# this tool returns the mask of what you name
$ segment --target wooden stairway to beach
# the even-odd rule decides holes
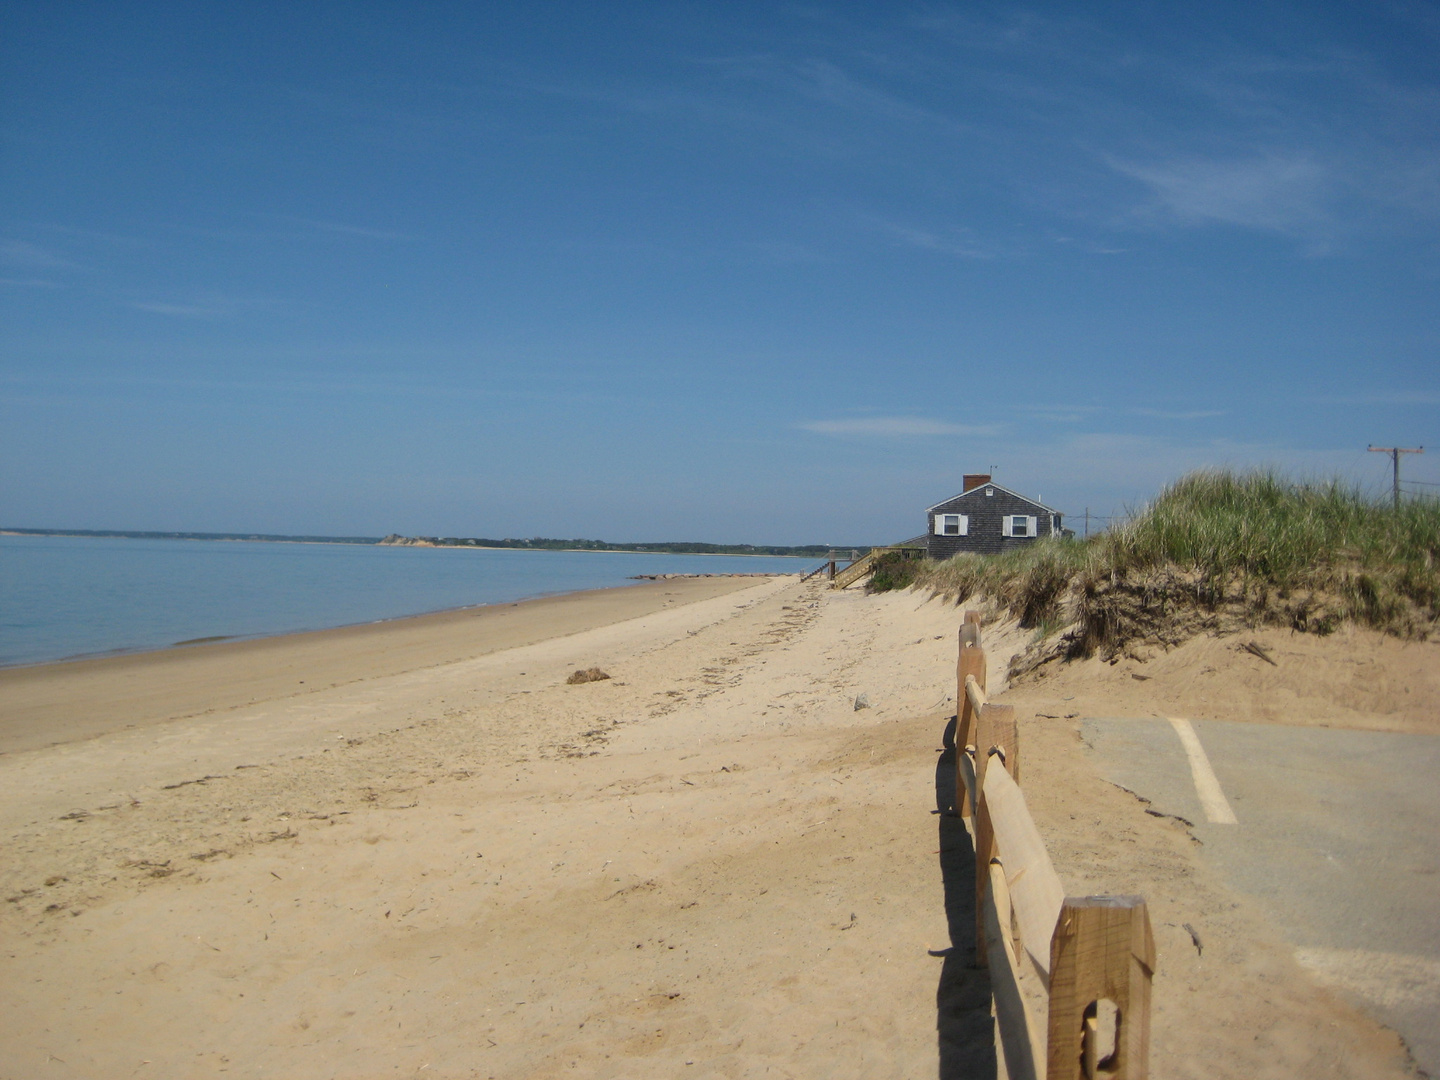
[[[837,573],[831,583],[831,587],[837,589],[843,589],[857,581],[873,573],[876,559],[881,552],[890,550],[886,549],[874,549],[849,565],[844,570]]]
[[[842,589],[873,574],[879,557],[892,552],[904,551],[917,552],[923,555],[927,537],[923,534],[899,543],[872,549],[866,554],[835,575],[831,582],[831,588]]]

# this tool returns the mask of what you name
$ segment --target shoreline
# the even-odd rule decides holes
[[[0,755],[94,738],[118,730],[191,717],[258,702],[282,700],[367,679],[397,675],[574,634],[759,585],[768,578],[712,577],[651,581],[442,610],[323,629],[220,640],[0,668]]]
[[[808,562],[823,556],[799,555],[779,555],[761,552],[679,552],[656,549],[601,548],[565,548],[503,547],[475,544],[443,544],[410,542],[388,543],[382,540],[372,546],[395,548],[415,548],[441,550],[509,551],[545,553],[565,553],[689,557],[704,558],[750,558],[791,559]],[[858,550],[858,548],[838,548],[834,550]]]
[[[783,558],[810,561],[820,556],[804,555],[780,555],[753,551],[681,552],[658,549],[509,547],[473,544],[446,544],[411,542],[387,542],[382,538],[314,538],[274,536],[185,535],[180,533],[145,535],[131,533],[95,531],[49,531],[6,529],[0,528],[0,536],[81,539],[165,540],[230,543],[264,543],[399,548],[403,547],[454,550],[511,551],[692,557],[759,558]],[[859,550],[866,545],[841,545],[833,550]]]
[[[0,662],[0,675],[17,670],[168,653],[174,650],[223,643],[240,643],[317,634],[368,626],[376,626],[492,607],[504,607],[585,593],[629,589],[639,584],[681,580],[739,578],[757,579],[790,576],[786,574],[757,572],[742,574],[660,574],[631,576],[625,583],[590,589],[542,592],[512,600],[485,602],[433,609],[365,621],[293,630],[239,634],[209,635],[158,646],[120,647],[99,652],[81,653],[41,661],[10,663]],[[326,543],[322,542],[293,541],[293,543]],[[228,542],[271,542],[267,541],[223,541]]]

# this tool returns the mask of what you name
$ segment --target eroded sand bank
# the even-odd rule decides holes
[[[964,829],[936,811],[949,795],[938,749],[952,706],[957,608],[910,593],[870,597],[779,579],[722,590],[716,582],[658,582],[648,611],[505,649],[413,642],[417,658],[298,695],[281,693],[207,713],[0,756],[4,950],[0,960],[0,1077],[200,1076],[373,1077],[965,1076],[994,1070],[986,978],[971,965],[972,884]],[[1398,1039],[1309,980],[1255,909],[1204,870],[1184,833],[1099,778],[1078,753],[1073,722],[1036,717],[1024,716],[1025,782],[1042,829],[1072,890],[1140,891],[1150,898],[1160,951],[1153,1075],[1222,1077],[1406,1075]],[[997,669],[1026,636],[997,626],[986,635]],[[611,680],[566,686],[570,671],[598,664]],[[1202,959],[1177,926],[1203,924],[1208,944]],[[382,664],[390,649],[371,638],[363,665]]]

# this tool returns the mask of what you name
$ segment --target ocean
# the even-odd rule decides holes
[[[31,664],[86,656],[163,648],[204,638],[247,638],[364,623],[441,610],[630,584],[632,575],[669,573],[796,572],[820,560],[773,557],[672,555],[656,553],[566,552],[479,549],[436,549],[346,544],[27,536],[0,536],[0,666]]]

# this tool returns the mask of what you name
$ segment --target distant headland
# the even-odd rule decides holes
[[[703,543],[689,542],[612,543],[600,540],[543,538],[513,539],[460,538],[419,536],[411,537],[392,534],[378,541],[383,546],[455,547],[542,550],[721,555],[740,555],[818,558],[837,550],[854,550],[861,553],[869,551],[869,545],[805,545],[795,546]]]
[[[371,537],[156,531],[13,528],[0,528],[0,535],[106,538],[344,544],[360,545],[572,551],[585,551],[820,558],[837,551],[868,552],[870,545],[762,545],[689,542],[612,543],[600,540],[543,538],[501,539],[389,535],[385,537]]]

